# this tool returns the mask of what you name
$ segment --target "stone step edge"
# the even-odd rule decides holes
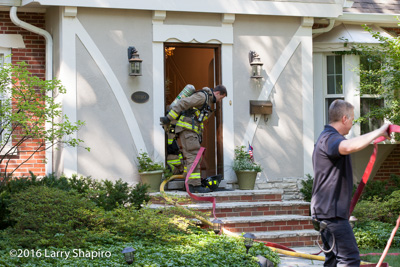
[[[282,206],[286,207],[291,206],[298,206],[307,205],[311,204],[309,202],[301,201],[261,201],[259,202],[224,202],[216,203],[216,208],[250,208],[255,207],[278,206]],[[195,204],[185,204],[180,206],[182,206],[187,208],[200,209],[212,209],[212,203],[199,203]],[[148,207],[153,208],[172,207],[172,205],[164,204],[152,204]]]
[[[272,239],[283,238],[304,236],[308,236],[312,237],[319,236],[320,233],[313,229],[308,229],[310,230],[304,230],[284,231],[279,231],[259,232],[251,232],[257,237],[254,239]],[[238,236],[242,236],[242,233],[233,233],[235,232],[231,233]]]
[[[219,191],[208,193],[196,193],[196,195],[201,196],[219,197],[230,196],[245,196],[258,195],[283,194],[284,192],[283,190],[279,189],[269,189],[265,190],[245,190],[223,191]],[[186,197],[190,198],[190,197],[187,192],[183,191],[176,190],[172,190],[170,191],[164,191],[169,195],[173,195],[181,197]],[[161,196],[161,192],[154,192],[148,194],[152,197],[154,197]]]
[[[218,217],[223,223],[223,224],[244,223],[255,223],[270,222],[291,221],[311,221],[311,216],[295,215],[271,215],[269,216],[252,216],[230,217]],[[208,220],[213,221],[213,217]]]

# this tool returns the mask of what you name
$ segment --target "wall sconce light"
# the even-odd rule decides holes
[[[128,49],[128,58],[130,66],[129,73],[130,76],[142,76],[142,59],[139,58],[139,54],[137,53],[138,51],[132,46],[131,45]]]
[[[251,78],[257,79],[262,78],[261,73],[262,65],[263,67],[263,62],[261,62],[259,55],[254,51],[250,51],[250,64],[252,68],[252,74]]]

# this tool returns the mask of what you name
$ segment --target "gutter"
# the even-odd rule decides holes
[[[314,29],[312,30],[312,34],[318,34],[328,32],[333,28],[335,23],[335,19],[331,19],[333,18],[329,19],[329,23],[327,27],[323,28]]]
[[[45,80],[52,80],[53,76],[52,70],[53,54],[53,41],[50,33],[42,29],[35,26],[22,21],[18,18],[17,13],[17,6],[12,6],[10,10],[10,16],[11,20],[15,25],[20,27],[31,32],[38,34],[44,37],[46,42],[45,71]],[[52,148],[46,150],[46,173],[50,175],[53,171],[53,153]],[[52,129],[52,123],[46,122],[45,129]],[[52,98],[52,92],[48,92],[48,96]]]

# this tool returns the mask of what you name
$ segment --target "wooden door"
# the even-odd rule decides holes
[[[221,83],[220,78],[220,45],[193,44],[173,43],[167,43],[165,47],[165,108],[169,105],[187,84],[193,84],[197,90],[207,87],[212,88]],[[222,107],[220,103],[216,107],[212,107],[214,111],[212,115],[208,120],[204,122],[205,129],[203,135],[203,141],[201,145],[206,148],[203,160],[201,166],[201,172],[202,178],[217,174],[223,174],[223,163],[222,116]]]

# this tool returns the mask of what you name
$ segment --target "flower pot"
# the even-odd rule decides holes
[[[159,192],[162,178],[163,172],[163,170],[156,170],[158,171],[153,171],[143,172],[139,173],[142,183],[150,185],[149,191],[152,192]]]
[[[235,171],[238,180],[239,188],[239,189],[244,190],[252,190],[254,189],[255,181],[257,176],[257,172],[255,171],[247,170],[243,170],[241,171]]]

